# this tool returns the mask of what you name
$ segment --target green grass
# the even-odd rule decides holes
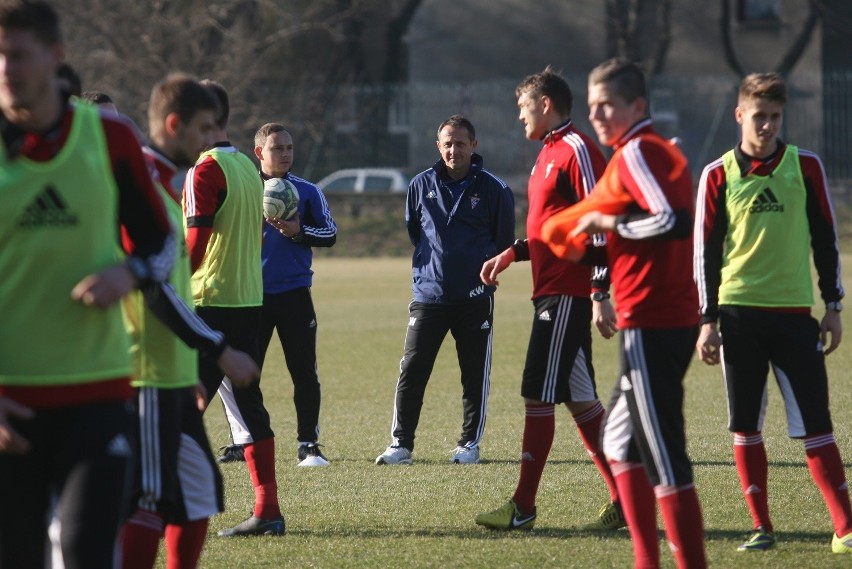
[[[410,298],[408,259],[402,258],[364,259],[321,258],[316,261],[314,295],[319,321],[319,369],[323,390],[321,442],[333,466],[319,469],[297,468],[292,385],[277,344],[270,350],[262,383],[276,433],[279,491],[287,523],[287,536],[277,538],[222,539],[215,531],[243,520],[251,508],[253,494],[244,464],[224,464],[227,512],[210,520],[210,534],[201,562],[201,567],[631,567],[632,548],[627,531],[601,536],[574,532],[571,527],[589,521],[608,497],[603,484],[587,456],[565,408],[557,412],[557,435],[537,500],[539,517],[532,533],[494,533],[473,524],[474,514],[501,505],[516,487],[523,416],[519,385],[531,320],[529,265],[515,265],[502,276],[496,304],[491,397],[481,465],[455,466],[447,462],[461,427],[460,387],[452,339],[446,340],[427,390],[413,467],[376,467],[372,461],[388,445],[392,405]],[[732,437],[726,430],[726,411],[721,371],[694,360],[687,379],[686,413],[689,445],[705,519],[707,556],[714,567],[846,567],[850,560],[830,553],[831,526],[828,513],[806,470],[801,442],[788,440],[779,391],[772,386],[765,436],[770,462],[769,500],[780,544],[762,555],[735,552],[751,524],[732,462]],[[848,342],[828,358],[836,436],[847,465],[852,464],[852,388],[850,381],[852,354]],[[594,348],[600,395],[606,402],[617,371],[617,343],[596,338]],[[220,406],[215,402],[206,416],[212,445],[229,443]],[[674,567],[673,558],[662,543],[663,567]],[[842,314],[851,331],[850,310]],[[845,268],[852,267],[852,258],[845,257]]]

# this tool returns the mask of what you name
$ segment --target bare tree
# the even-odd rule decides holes
[[[650,74],[655,75],[663,72],[668,51],[671,41],[671,22],[672,0],[606,0],[605,6],[606,22],[606,51],[608,57],[621,56],[640,63]]]
[[[785,53],[773,69],[786,77],[800,59],[811,40],[814,31],[819,21],[819,14],[817,8],[817,3],[813,0],[809,0],[809,11],[806,19],[798,34]],[[732,43],[731,28],[732,22],[730,0],[721,0],[721,6],[720,29],[725,59],[732,71],[739,77],[743,77],[745,72]]]
[[[251,146],[254,131],[263,122],[284,122],[300,135],[300,148],[310,154],[313,144],[321,144],[334,117],[329,111],[336,108],[339,91],[333,86],[365,80],[362,43],[366,39],[357,33],[358,23],[364,21],[366,12],[385,3],[374,0],[305,0],[282,3],[274,0],[155,0],[148,2],[118,2],[114,0],[67,0],[58,6],[63,19],[70,62],[82,76],[85,88],[98,88],[112,94],[124,112],[143,125],[151,86],[169,72],[178,70],[217,80],[227,88],[232,100],[231,136],[244,147]]]

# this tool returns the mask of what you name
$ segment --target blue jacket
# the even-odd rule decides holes
[[[324,196],[317,186],[288,172],[284,177],[295,185],[299,193],[298,211],[303,234],[302,240],[298,243],[284,236],[274,227],[264,221],[262,252],[262,270],[264,294],[277,294],[303,287],[310,287],[312,283],[312,247],[331,247],[336,241],[336,226]],[[264,179],[270,178],[261,174]]]
[[[450,180],[444,163],[441,159],[429,169],[414,177],[408,188],[406,212],[406,224],[411,241],[415,247],[412,260],[414,300],[422,303],[458,304],[483,295],[492,295],[496,287],[483,285],[479,277],[483,263],[511,245],[515,238],[514,198],[511,189],[501,180],[483,168],[481,155],[473,154],[469,174],[461,184],[464,189],[455,202],[447,185]]]

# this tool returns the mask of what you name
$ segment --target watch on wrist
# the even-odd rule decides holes
[[[611,297],[609,292],[601,291],[596,291],[591,293],[590,297],[592,301],[600,302],[606,300],[610,299]]]
[[[842,305],[841,301],[832,301],[834,302],[830,302],[826,303],[826,309],[829,310],[836,312],[841,312],[843,308]]]

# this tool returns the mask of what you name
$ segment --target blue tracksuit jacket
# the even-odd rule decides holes
[[[484,295],[492,295],[496,287],[483,285],[479,277],[482,263],[513,244],[515,237],[514,197],[511,189],[501,180],[482,167],[483,161],[481,155],[473,154],[471,168],[463,184],[464,189],[455,201],[446,183],[450,181],[442,159],[429,169],[414,177],[408,188],[406,214],[406,224],[411,241],[415,247],[412,260],[414,300],[422,303],[457,304]]]

